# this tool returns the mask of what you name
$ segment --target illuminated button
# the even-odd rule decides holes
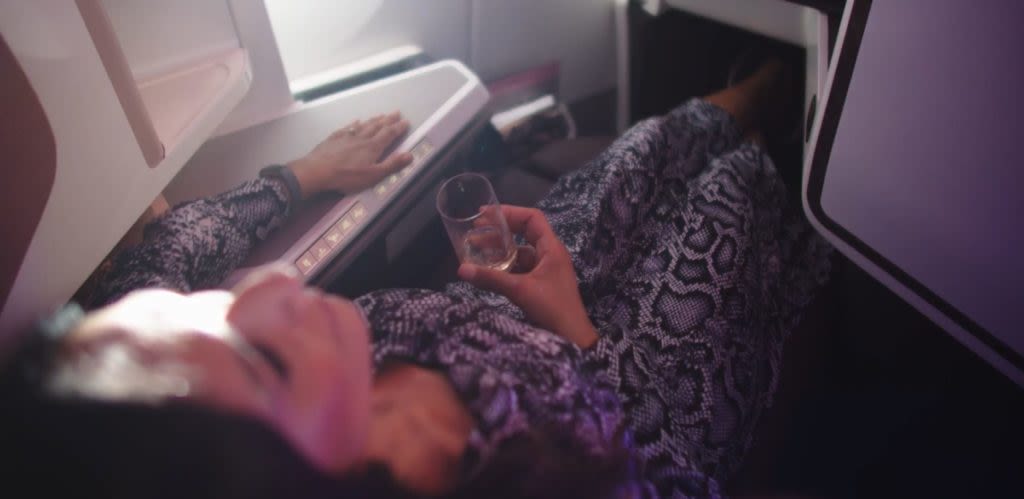
[[[388,184],[387,184],[383,182],[382,183],[376,186],[374,190],[378,196],[383,196],[387,194],[388,188]]]
[[[413,156],[415,162],[419,162],[430,153],[433,149],[433,147],[428,141],[424,140],[419,144],[410,152]]]
[[[403,168],[399,173],[400,177],[404,178],[408,176],[412,173],[412,166],[408,166],[410,167]]]
[[[298,268],[303,275],[308,275],[312,272],[318,261],[315,257],[311,252],[307,252],[295,262]]]
[[[399,177],[397,174],[393,174],[388,177],[387,182],[387,183],[391,185],[396,184],[399,179]]]
[[[365,208],[361,203],[357,203],[352,210],[351,214],[354,220],[357,221],[361,220],[365,216],[366,212]]]
[[[346,215],[335,227],[337,229],[341,232],[342,236],[346,235],[350,230],[354,227],[355,223],[350,216]]]
[[[310,251],[316,258],[318,262],[326,258],[330,252],[330,248],[327,243],[322,240],[316,243],[311,249]]]
[[[323,239],[328,245],[332,248],[336,247],[342,240],[344,236],[344,232],[340,226],[336,225],[336,226],[331,228],[325,235]]]

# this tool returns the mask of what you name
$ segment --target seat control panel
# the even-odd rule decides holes
[[[373,215],[367,205],[360,201],[357,201],[345,212],[300,256],[294,262],[297,269],[305,276],[309,276],[318,270],[324,262],[329,262],[343,247],[347,239],[357,233]],[[413,160],[410,165],[382,180],[370,190],[361,194],[361,196],[371,192],[379,201],[383,201],[403,186],[407,178],[417,172],[425,163],[435,148],[428,139],[424,139],[410,150]],[[372,202],[372,206],[382,206]]]

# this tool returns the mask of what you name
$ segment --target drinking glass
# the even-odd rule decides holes
[[[485,176],[473,173],[463,173],[448,179],[441,187],[437,196],[437,208],[459,260],[464,263],[470,263],[503,271],[509,270],[515,260],[517,249],[492,186]]]

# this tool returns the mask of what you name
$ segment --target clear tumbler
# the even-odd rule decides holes
[[[441,187],[437,196],[437,208],[460,262],[469,263],[504,271],[508,270],[515,260],[517,247],[513,239],[491,184],[485,176],[473,173],[463,173],[447,180]]]

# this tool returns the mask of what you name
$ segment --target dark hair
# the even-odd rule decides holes
[[[364,484],[359,480],[338,480],[316,471],[282,438],[268,427],[254,420],[186,404],[166,404],[158,408],[138,403],[114,403],[78,397],[56,397],[38,393],[12,393],[2,390],[6,408],[0,418],[0,438],[5,456],[4,473],[28,488],[13,488],[6,477],[4,486],[10,490],[32,490],[33,494],[44,497],[64,491],[78,491],[99,497],[201,498],[362,497],[391,497],[391,493],[377,494],[393,484],[386,480]],[[375,473],[374,479],[388,478]]]
[[[128,401],[112,402],[79,395],[53,392],[46,379],[56,365],[60,333],[52,324],[44,323],[24,341],[0,373],[0,397],[4,402],[0,417],[0,464],[5,473],[4,487],[10,490],[31,490],[33,496],[46,497],[69,491],[90,496],[113,498],[273,498],[372,497],[403,498],[416,496],[401,489],[384,468],[372,467],[357,475],[339,478],[320,473],[277,432],[259,420],[183,402],[169,402],[158,405]]]
[[[548,425],[504,441],[496,453],[470,481],[464,484],[452,495],[452,499],[509,499],[520,498],[543,499],[577,498],[600,499],[619,497],[620,487],[632,477],[631,457],[621,438],[615,438],[619,444],[608,455],[595,456],[577,439],[572,437],[573,432],[558,425]]]
[[[168,403],[157,406],[140,402],[110,402],[81,396],[53,394],[39,376],[39,366],[52,359],[53,341],[29,341],[0,374],[0,396],[4,402],[0,417],[0,460],[7,490],[31,490],[33,496],[44,497],[65,493],[112,498],[285,498],[317,499],[323,497],[412,498],[421,497],[402,488],[383,467],[373,467],[341,479],[318,472],[280,435],[258,420],[184,403]],[[595,458],[567,433],[553,425],[506,441],[489,461],[451,495],[455,498],[513,498],[610,497],[627,476],[628,455],[624,449],[607,457]]]

